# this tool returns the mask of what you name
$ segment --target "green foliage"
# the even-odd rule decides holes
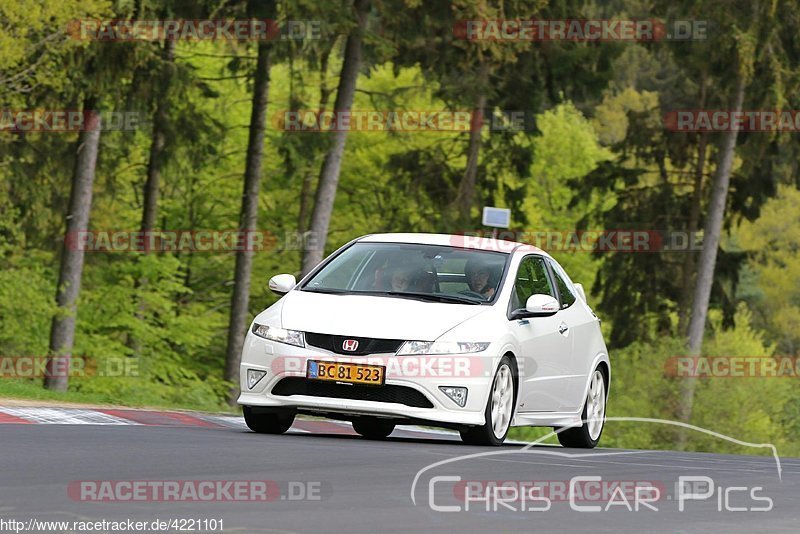
[[[800,191],[789,187],[782,187],[776,198],[767,202],[761,211],[761,216],[752,223],[745,221],[736,233],[738,244],[749,254],[743,281],[739,286],[739,296],[752,306],[755,324],[764,329],[769,339],[777,345],[781,354],[792,355],[800,353],[800,287],[797,282],[800,278],[800,209]]]
[[[570,186],[570,181],[582,178],[594,170],[601,163],[613,157],[611,151],[601,146],[595,128],[570,101],[537,115],[536,123],[541,134],[531,139],[530,146],[534,156],[530,172],[531,177],[527,186],[527,195],[523,205],[529,229],[533,231],[559,232],[565,235],[573,231],[582,217],[582,211],[568,207],[575,191]],[[592,261],[589,251],[560,252],[554,249],[554,254],[568,271],[573,280],[584,284],[588,296],[592,292],[598,263]],[[589,200],[587,204],[592,205],[598,201]]]
[[[193,303],[181,305],[192,293],[183,283],[185,273],[179,259],[169,256],[146,255],[133,262],[118,262],[90,272],[93,287],[82,294],[81,310],[88,310],[79,316],[81,336],[76,340],[76,354],[85,354],[99,360],[109,357],[127,356],[135,359],[136,376],[75,381],[73,387],[76,391],[117,395],[123,399],[128,393],[144,402],[148,399],[166,404],[193,404],[209,409],[220,407],[219,398],[224,393],[225,385],[218,376],[217,370],[222,364],[221,357],[206,352],[215,342],[215,333],[225,328],[225,314]],[[128,342],[133,338],[139,345],[138,354],[134,354]],[[136,280],[147,280],[137,286]]]
[[[108,0],[61,0],[42,2],[0,2],[0,96],[5,103],[14,102],[18,104],[23,94],[34,88],[48,87],[57,89],[61,87],[64,81],[61,62],[70,51],[86,46],[86,42],[70,38],[69,23],[84,19],[106,16],[110,13]]]
[[[40,265],[30,264],[17,266],[13,269],[0,269],[0,285],[3,289],[0,301],[0,347],[2,347],[2,355],[11,356],[25,356],[46,354],[48,345],[50,320],[55,311],[55,303],[53,299],[55,292],[54,273]],[[49,259],[47,255],[38,255],[42,259]]]
[[[603,446],[639,449],[675,449],[678,442],[678,427],[668,423],[678,421],[676,414],[680,392],[680,383],[685,377],[675,376],[675,358],[686,356],[685,340],[664,336],[656,342],[636,342],[611,353],[613,367],[607,415],[611,420],[607,422],[603,436]],[[798,418],[797,387],[792,378],[756,377],[716,377],[698,379],[692,418],[689,424],[742,441],[759,444],[768,443],[775,445],[780,456],[797,456],[800,452],[796,437]],[[711,320],[714,333],[704,343],[703,357],[770,357],[774,348],[765,344],[762,333],[752,326],[753,315],[743,306],[737,311],[735,329],[723,329],[720,313],[715,313]],[[771,454],[770,450],[739,445],[728,440],[695,430],[688,430],[687,450],[741,454]],[[514,429],[512,437],[529,441],[545,435],[545,429],[524,429]],[[657,419],[664,422],[616,421],[612,418],[640,418]]]
[[[781,455],[796,455],[800,452],[791,428],[785,425],[785,412],[792,404],[796,387],[791,378],[747,377],[716,377],[698,379],[691,424],[747,442],[774,444]],[[687,379],[670,374],[670,358],[687,355],[684,340],[663,337],[656,343],[634,343],[612,354],[614,369],[608,413],[609,417],[646,417],[674,421],[679,398],[679,381]],[[721,316],[717,312],[712,319],[713,333],[704,344],[703,357],[737,356],[760,357],[772,355],[772,348],[764,344],[763,335],[751,326],[752,315],[742,306],[736,315],[736,328],[723,330]],[[663,449],[676,448],[678,427],[638,422],[611,422],[605,430],[604,443],[610,446]],[[742,446],[696,431],[688,431],[688,448],[692,450],[753,454],[764,454],[768,452]]]
[[[488,112],[523,111],[531,120],[527,131],[482,131],[473,216],[486,203],[512,209],[514,230],[569,232],[574,229],[688,230],[701,136],[666,131],[662,117],[672,109],[727,108],[737,72],[748,78],[747,103],[753,108],[796,108],[798,60],[795,2],[625,2],[457,1],[381,0],[372,4],[354,110],[466,110],[485,95]],[[161,59],[162,42],[98,43],[69,39],[65,29],[70,20],[100,17],[130,17],[137,4],[65,0],[0,5],[0,95],[4,108],[76,109],[86,94],[97,94],[101,108],[143,113],[137,132],[103,132],[90,223],[92,230],[136,230],[141,222],[142,197],[160,74],[169,68],[166,135],[157,227],[167,230],[234,230],[238,226],[256,44],[252,42],[178,42],[174,65]],[[131,361],[136,375],[73,378],[70,397],[83,401],[220,409],[229,385],[222,380],[234,257],[230,252],[132,253],[86,253],[73,354],[101,361]],[[775,133],[740,135],[723,243],[712,292],[711,330],[704,350],[710,355],[798,354],[800,344],[798,177],[796,136]],[[274,41],[258,227],[275,237],[275,246],[255,254],[250,304],[251,316],[277,300],[265,287],[269,275],[300,270],[299,231],[306,230],[316,180],[329,140],[324,133],[284,132],[277,128],[282,111],[332,109],[346,31],[354,24],[351,9],[339,1],[305,1],[277,3],[277,19],[322,20],[321,40]],[[0,355],[46,355],[77,134],[0,132]],[[679,325],[682,292],[691,282],[686,253],[600,254],[554,251],[555,256],[585,289],[603,322],[614,366],[609,415],[675,419],[680,380],[664,375],[664,361],[685,351]],[[465,232],[453,207],[467,163],[468,132],[356,132],[349,133],[328,243],[328,252],[358,235],[383,231]],[[791,379],[702,379],[698,385],[692,423],[744,440],[775,442],[783,454],[799,454],[792,437],[800,432],[800,401]],[[475,18],[607,19],[652,18],[714,20],[720,33],[692,43],[610,43],[465,41],[454,37],[455,22]],[[670,448],[677,437],[674,427],[615,422],[607,427],[604,445]],[[157,2],[141,4],[144,17],[245,17],[245,2],[224,4]],[[40,381],[8,380],[0,384],[0,393],[62,400],[66,397],[39,389]],[[715,138],[710,136],[699,192],[699,229],[716,163]],[[690,435],[691,448],[753,453],[701,435]],[[528,439],[548,431],[525,429],[511,435]]]

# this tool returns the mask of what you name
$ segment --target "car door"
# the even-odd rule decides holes
[[[559,329],[564,321],[560,310],[555,315],[547,317],[532,317],[521,319],[510,319],[510,329],[517,339],[522,352],[518,360],[520,364],[520,388],[518,412],[553,412],[562,410],[567,401],[571,370],[572,337],[568,330],[560,332]],[[509,309],[509,318],[516,310],[524,309],[527,298],[534,294],[546,294],[558,298],[556,291],[543,257],[538,255],[529,255],[522,258],[516,271]]]
[[[568,276],[561,266],[551,258],[546,258],[559,299],[561,310],[555,315],[559,317],[559,328],[567,334],[572,341],[571,351],[568,358],[563,362],[564,378],[565,387],[561,396],[561,406],[559,410],[573,412],[581,408],[583,403],[584,389],[591,371],[590,367],[594,355],[590,353],[591,329],[596,328],[596,318],[581,299]]]

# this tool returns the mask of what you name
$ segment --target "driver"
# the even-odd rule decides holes
[[[492,298],[495,293],[495,289],[491,274],[491,270],[488,265],[479,260],[471,259],[466,263],[465,270],[466,278],[470,291],[481,295],[488,300]]]

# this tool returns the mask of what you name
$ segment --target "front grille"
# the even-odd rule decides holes
[[[403,342],[402,340],[371,338],[323,334],[305,332],[305,344],[339,354],[360,355],[388,353],[394,353],[399,349]],[[357,350],[353,351],[347,351],[343,349],[343,344],[346,340],[354,340],[358,342]]]
[[[425,408],[433,408],[433,404],[420,392],[410,387],[395,385],[372,386],[339,384],[332,382],[325,382],[309,380],[301,377],[289,377],[281,379],[272,390],[273,395],[284,396],[303,395],[322,397],[371,401],[375,402],[396,403],[412,407]]]

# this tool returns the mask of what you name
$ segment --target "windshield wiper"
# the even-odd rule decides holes
[[[330,288],[319,288],[305,287],[300,290],[310,292],[330,294],[351,294],[352,292],[345,290]]]
[[[415,298],[422,300],[468,304],[481,304],[482,301],[466,296],[435,293],[406,292],[402,291],[388,291],[383,294],[393,296]]]
[[[425,301],[444,302],[466,304],[481,304],[483,301],[468,296],[437,293],[429,293],[398,291],[352,291],[330,288],[315,288],[305,287],[300,290],[304,291],[327,294],[385,296],[389,296],[411,298]]]

